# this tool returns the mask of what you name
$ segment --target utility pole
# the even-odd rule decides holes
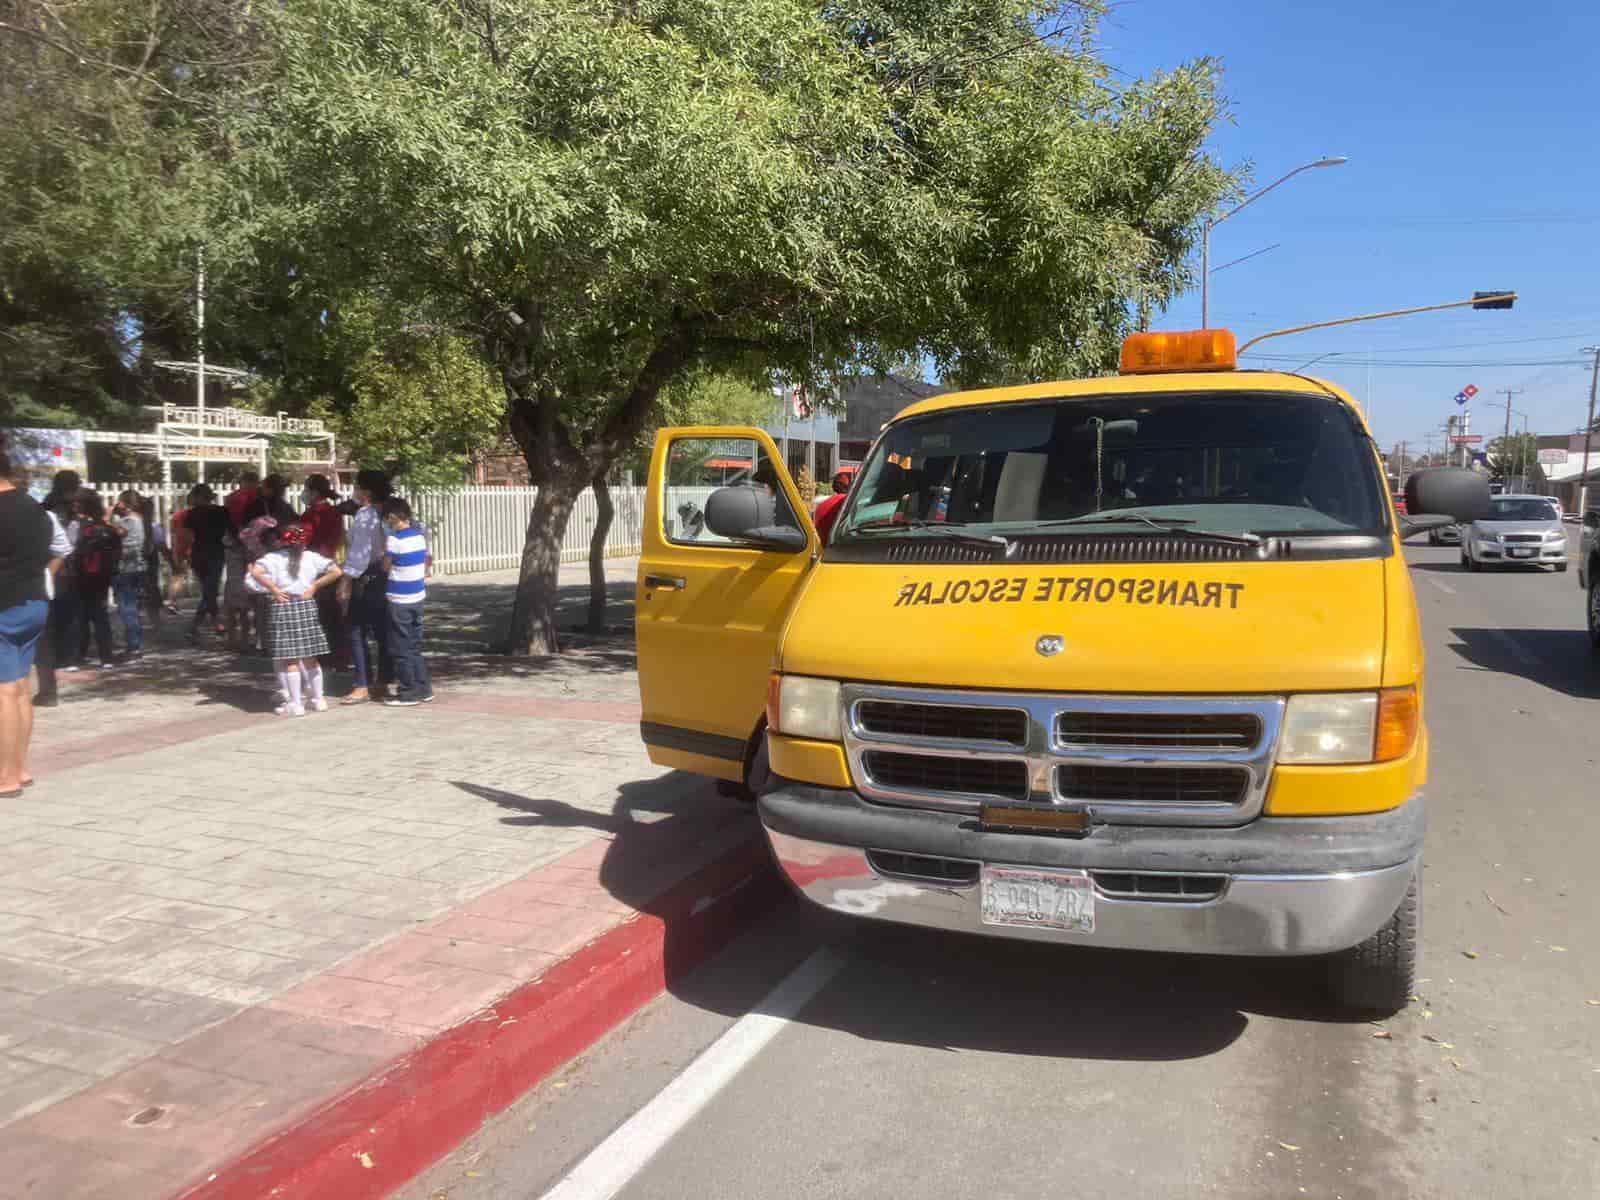
[[[206,384],[205,353],[205,271],[203,246],[197,249],[196,304],[197,334],[197,422],[196,433],[200,443],[197,449],[197,479],[200,484],[206,482],[206,461],[204,452]]]
[[[1596,385],[1600,380],[1600,346],[1583,347],[1582,352],[1591,355],[1593,359],[1591,386],[1588,409],[1588,417],[1584,430],[1585,437],[1578,507],[1578,514],[1580,523],[1587,511],[1586,503],[1592,432],[1595,418]]]
[[[1511,430],[1512,396],[1522,394],[1524,389],[1504,388],[1496,391],[1506,397],[1505,404],[1506,411],[1503,437],[1504,475],[1505,481],[1509,490],[1509,441]]]

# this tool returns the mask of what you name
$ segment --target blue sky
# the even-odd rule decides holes
[[[1114,5],[1100,32],[1104,56],[1114,67],[1137,76],[1207,54],[1221,60],[1233,119],[1213,137],[1212,149],[1226,164],[1251,164],[1254,187],[1324,155],[1347,155],[1347,165],[1303,173],[1216,229],[1211,249],[1214,267],[1277,242],[1278,248],[1213,275],[1210,320],[1241,335],[1332,317],[1464,298],[1476,289],[1515,288],[1520,297],[1513,312],[1453,311],[1296,335],[1261,344],[1261,352],[1296,356],[1289,369],[1326,352],[1339,352],[1307,368],[1369,401],[1367,356],[1372,356],[1369,412],[1382,447],[1441,428],[1462,385],[1476,384],[1472,431],[1498,435],[1505,421],[1503,388],[1515,388],[1513,424],[1552,434],[1582,427],[1590,376],[1577,351],[1600,337],[1600,4],[1541,0],[1516,4],[1349,0],[1345,3],[1135,0]],[[1200,327],[1198,287],[1156,323],[1169,329]],[[1462,364],[1436,367],[1385,365],[1405,362]]]

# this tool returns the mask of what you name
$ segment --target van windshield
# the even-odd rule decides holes
[[[1008,536],[1046,529],[1052,535],[1139,532],[1153,525],[1247,535],[1379,534],[1387,528],[1384,494],[1371,445],[1351,411],[1329,396],[1244,391],[1090,397],[947,410],[892,425],[878,442],[832,538],[834,544],[954,532]]]

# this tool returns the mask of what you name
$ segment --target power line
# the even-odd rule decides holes
[[[1368,364],[1390,368],[1424,368],[1428,369],[1457,368],[1516,368],[1539,367],[1588,366],[1588,359],[1526,360],[1394,360],[1370,358],[1358,351],[1336,353],[1350,361],[1340,365],[1359,366]],[[1269,355],[1246,350],[1244,355],[1265,362],[1279,362],[1302,363],[1306,361],[1305,354],[1287,355]]]

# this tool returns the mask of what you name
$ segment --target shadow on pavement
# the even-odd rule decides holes
[[[1457,627],[1450,630],[1457,640],[1450,647],[1469,667],[1524,678],[1557,692],[1582,699],[1600,698],[1600,666],[1584,629],[1512,628],[1484,628]]]
[[[587,615],[588,584],[562,586],[558,606],[564,653],[560,656],[508,657],[494,648],[505,641],[514,585],[440,583],[429,592],[424,649],[433,676],[442,683],[464,680],[539,678],[558,672],[614,677],[637,669],[633,638],[633,583],[622,580],[608,586],[607,632],[599,636],[578,632]],[[188,620],[169,616],[156,628],[146,627],[147,655],[109,672],[85,672],[73,679],[65,694],[117,701],[145,696],[199,694],[199,703],[231,705],[249,713],[271,710],[272,663],[263,656],[242,655],[227,648],[221,638],[207,632],[198,646],[187,642]],[[330,670],[327,685],[330,696],[340,696],[353,683],[348,672]],[[113,617],[113,637],[120,643],[123,630]]]
[[[806,908],[805,919],[815,927],[818,943],[832,945],[847,961],[839,975],[801,1014],[798,1022],[870,1040],[935,1048],[1063,1058],[1162,1061],[1203,1057],[1225,1049],[1246,1031],[1250,1014],[1313,1022],[1354,1023],[1362,1019],[1335,1011],[1323,990],[1321,966],[1316,960],[1215,958],[1050,945],[861,922]],[[680,1000],[720,1011],[720,995],[693,975],[669,987]]]
[[[1333,1009],[1323,990],[1321,969],[1313,960],[1235,959],[1113,951],[1002,940],[851,920],[811,907],[793,896],[763,853],[757,875],[728,882],[738,933],[749,930],[776,904],[787,906],[782,923],[798,930],[792,954],[751,954],[748,967],[730,971],[738,950],[705,964],[700,933],[691,928],[707,898],[688,906],[672,889],[688,863],[715,859],[711,844],[747,845],[760,835],[752,807],[719,795],[710,782],[677,772],[621,785],[610,811],[592,812],[555,798],[523,795],[459,780],[455,786],[507,810],[507,827],[585,827],[613,835],[600,868],[600,882],[612,896],[664,924],[667,989],[678,999],[710,1011],[738,1017],[806,954],[829,945],[847,960],[841,973],[803,1012],[798,1021],[872,1040],[948,1049],[1073,1058],[1155,1061],[1202,1057],[1222,1050],[1242,1035],[1252,1014],[1321,1022],[1355,1021]]]

